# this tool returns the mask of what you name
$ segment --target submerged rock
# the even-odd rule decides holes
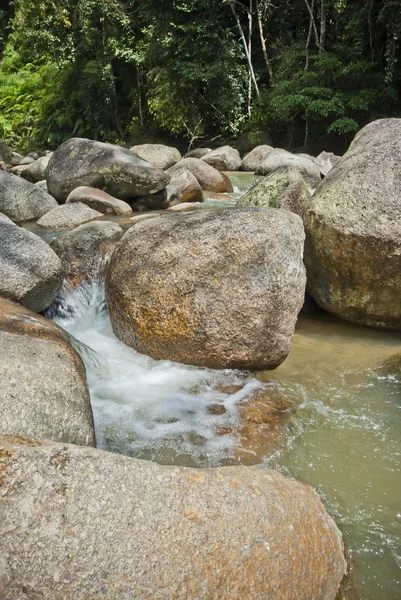
[[[309,292],[322,308],[340,317],[353,322],[378,328],[401,329],[401,139],[401,119],[382,119],[369,124],[357,134],[347,153],[333,167],[313,197],[311,205],[305,216],[307,239],[305,250],[305,262],[307,267]]]
[[[130,151],[136,154],[156,167],[160,169],[165,170],[177,163],[181,158],[181,154],[176,148],[167,146],[162,144],[144,144],[131,147]]]
[[[0,452],[3,498],[0,504],[0,521],[3,526],[0,541],[0,553],[4,557],[0,581],[0,594],[3,600],[14,600],[26,589],[36,597],[75,600],[82,598],[206,600],[213,598],[290,600],[335,599],[347,569],[341,534],[312,487],[271,470],[243,467],[231,467],[199,470],[164,466],[94,449],[3,436],[0,440]]]
[[[236,171],[240,169],[241,165],[241,158],[237,150],[229,146],[224,146],[211,151],[203,156],[201,159],[208,164],[220,171]]]
[[[65,204],[51,210],[37,221],[38,226],[48,229],[72,228],[88,222],[104,218],[103,214],[80,202],[69,204]]]
[[[317,188],[321,180],[320,169],[313,159],[305,156],[296,155],[281,149],[276,149],[269,153],[256,170],[256,175],[267,175],[280,167],[285,167],[292,166],[297,168],[303,176],[311,193]]]
[[[51,304],[62,285],[63,273],[61,261],[49,245],[38,236],[0,218],[0,296],[13,300],[36,312],[42,311]]]
[[[116,244],[123,234],[122,228],[115,223],[104,221],[95,221],[80,226],[71,231],[63,234],[51,243],[51,247],[61,259],[66,278],[70,287],[75,288],[85,280],[99,277],[103,275]]]
[[[80,202],[85,204],[91,208],[102,213],[112,212],[118,215],[129,214],[133,213],[130,205],[122,200],[115,198],[106,192],[87,186],[81,186],[74,189],[68,196],[66,200],[66,204]]]
[[[28,436],[83,445],[95,445],[95,437],[92,413],[84,366],[79,356],[70,344],[66,333],[52,322],[16,304],[0,298],[0,354],[2,358],[0,397],[0,433]]]
[[[49,191],[59,202],[64,202],[71,191],[80,186],[87,186],[101,189],[117,198],[124,199],[156,192],[166,187],[170,180],[169,176],[142,159],[125,148],[83,138],[73,138],[60,145],[51,158],[47,168],[46,175]]]
[[[45,213],[58,206],[57,201],[51,196],[43,190],[33,184],[10,173],[0,171],[0,211],[7,215],[11,219],[16,222],[21,222],[41,218]]]
[[[274,150],[273,146],[265,145],[257,146],[247,154],[243,158],[241,165],[241,170],[249,172],[254,171],[258,168],[263,161],[268,155],[268,154]]]
[[[305,288],[305,272],[302,260],[304,233],[301,218],[287,211],[251,208],[230,210],[204,210],[185,215],[172,215],[167,218],[151,219],[140,223],[126,233],[114,252],[109,266],[106,285],[107,300],[114,333],[124,343],[156,359],[163,359],[213,368],[270,369],[277,367],[288,354],[297,316],[302,306]]]
[[[301,216],[309,206],[311,201],[311,197],[305,181],[299,170],[295,167],[281,167],[272,172],[271,174],[261,180],[257,181],[237,202],[237,206],[255,206],[277,208],[289,210]]]

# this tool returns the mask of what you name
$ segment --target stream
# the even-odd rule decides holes
[[[155,361],[123,345],[112,333],[104,296],[104,281],[86,283],[74,292],[65,293],[49,315],[78,341],[78,348],[85,363],[93,408],[98,446],[104,449],[162,463],[201,467],[234,464],[253,464],[278,470],[314,486],[342,532],[353,562],[353,574],[356,596],[361,600],[390,600],[401,598],[401,477],[399,469],[401,450],[401,340],[398,334],[378,331],[346,323],[320,311],[310,316],[300,315],[289,357],[277,370],[252,374],[230,371],[214,371],[163,361]],[[286,419],[276,429],[272,439],[254,430],[252,440],[241,435],[239,409],[242,401],[258,390],[285,396],[291,408]],[[234,174],[234,200],[208,200],[204,206],[233,205],[235,199],[252,180],[251,176]]]

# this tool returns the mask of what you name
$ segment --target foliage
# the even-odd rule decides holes
[[[109,141],[136,141],[146,132],[194,138],[238,135],[243,129],[269,127],[279,145],[300,146],[308,142],[312,145],[333,136],[346,140],[366,123],[375,118],[400,114],[401,79],[400,49],[401,31],[401,0],[323,0],[327,11],[326,30],[320,30],[322,0],[313,4],[312,21],[305,0],[284,1],[256,0],[110,0],[19,0],[0,11],[0,137],[10,142],[15,149],[26,150],[39,146],[53,147],[70,136],[84,136]],[[248,61],[234,12],[249,44],[248,24],[252,22],[251,59],[260,91],[259,97],[249,85]],[[274,80],[267,71],[257,23],[259,13]]]

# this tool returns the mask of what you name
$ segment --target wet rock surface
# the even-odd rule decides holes
[[[114,333],[126,344],[156,359],[164,359],[212,368],[267,369],[277,367],[288,354],[297,316],[304,300],[305,274],[302,259],[304,233],[301,218],[287,211],[252,208],[231,210],[207,210],[143,221],[127,232],[114,251],[108,270],[106,285],[107,300]]]
[[[21,306],[0,298],[0,351],[2,358],[2,373],[0,395],[0,432],[15,435],[31,436],[63,442],[68,442],[84,445],[95,445],[95,438],[92,413],[83,363],[69,342],[67,334],[55,324]]]
[[[92,597],[114,598],[191,599],[229,598],[255,600],[259,598],[309,600],[313,598],[334,600],[346,570],[341,534],[324,509],[318,496],[309,486],[267,469],[233,467],[202,470],[168,467],[88,448],[3,436],[0,440],[0,487],[3,500],[0,504],[1,550],[0,592],[4,600],[14,600],[28,589],[31,596],[77,600]]]

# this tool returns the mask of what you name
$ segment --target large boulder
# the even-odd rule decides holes
[[[308,274],[308,286],[311,294],[321,307],[346,320],[378,328],[401,329],[401,119],[382,119],[369,124],[357,134],[347,153],[332,168],[313,197],[311,205],[305,216],[307,239],[305,258]]]
[[[73,228],[85,223],[104,218],[103,214],[80,202],[61,205],[49,211],[36,222],[38,226],[48,229],[52,229]]]
[[[144,144],[131,147],[130,151],[136,154],[154,166],[160,169],[165,170],[177,163],[181,158],[181,154],[176,148],[163,145],[164,144]]]
[[[171,178],[171,185],[176,187],[180,191],[182,198],[182,202],[203,202],[203,191],[198,181],[195,176],[187,167],[178,165],[167,170],[167,172]]]
[[[200,159],[202,160],[220,171],[238,171],[241,166],[241,158],[239,152],[235,149],[229,146],[224,146],[211,151],[205,155]]]
[[[13,224],[1,219],[0,224],[0,296],[19,302],[28,308],[39,313],[51,304],[62,285],[63,273],[61,261],[52,249],[40,237]]]
[[[242,161],[240,169],[243,171],[252,172],[256,170],[267,156],[271,152],[275,149],[271,146],[267,145],[259,145],[245,155]]]
[[[267,175],[280,167],[292,166],[297,168],[302,174],[306,182],[311,193],[317,188],[321,180],[320,169],[313,159],[305,156],[296,155],[281,149],[276,149],[269,153],[256,170],[256,175]]]
[[[45,213],[58,206],[57,201],[51,196],[43,190],[33,184],[10,173],[0,171],[0,211],[16,222],[21,222],[41,218]]]
[[[2,357],[0,394],[0,433],[28,436],[83,445],[95,445],[95,437],[93,419],[84,366],[79,356],[70,343],[65,332],[52,322],[16,304],[0,298],[0,353]]]
[[[46,175],[49,191],[59,202],[64,202],[71,191],[80,186],[88,186],[102,189],[117,198],[124,199],[156,192],[166,187],[170,180],[169,176],[130,151],[122,147],[82,138],[73,138],[60,145],[52,156],[47,167]]]
[[[319,167],[322,175],[326,176],[336,163],[341,157],[336,155],[331,152],[322,151],[314,160]]]
[[[202,470],[164,466],[95,449],[1,436],[0,441],[0,467],[3,500],[0,504],[1,538],[0,593],[2,600],[15,600],[23,597],[48,599],[81,600],[85,598],[175,600],[245,599],[294,600],[335,600],[347,570],[341,533],[325,510],[317,493],[308,485],[286,477],[273,470],[238,466]]]
[[[107,221],[95,221],[80,226],[71,231],[64,233],[51,243],[51,247],[61,259],[66,278],[70,287],[74,288],[81,284],[85,279],[91,279],[102,276],[117,242],[123,235],[123,229],[115,223]]]
[[[46,177],[46,170],[51,157],[53,153],[49,152],[48,154],[44,156],[39,158],[30,164],[27,169],[24,169],[20,176],[34,183],[44,180]]]
[[[13,153],[9,146],[3,141],[0,141],[0,160],[6,162],[4,163],[10,164],[12,160],[13,156]]]
[[[216,192],[233,192],[233,187],[231,181],[224,173],[222,173],[201,159],[193,158],[183,158],[173,169],[177,169],[180,167],[185,167],[195,176],[202,190]]]
[[[287,211],[251,208],[247,209],[203,210],[140,222],[126,233],[112,255],[106,281],[106,290],[111,322],[116,336],[129,346],[156,359],[164,359],[213,368],[270,369],[277,367],[288,354],[297,316],[302,306],[305,288],[305,272],[302,260],[304,237],[302,219]]]
[[[132,210],[131,206],[125,201],[118,199],[103,191],[98,189],[86,186],[81,186],[74,189],[68,196],[66,200],[66,204],[75,203],[80,202],[99,212],[104,213],[111,212],[118,215],[131,214]]]
[[[278,208],[289,210],[297,214],[302,217],[305,211],[310,205],[311,197],[305,181],[302,175],[298,169],[294,167],[280,167],[266,177],[256,182],[237,202],[237,206],[250,206]]]

